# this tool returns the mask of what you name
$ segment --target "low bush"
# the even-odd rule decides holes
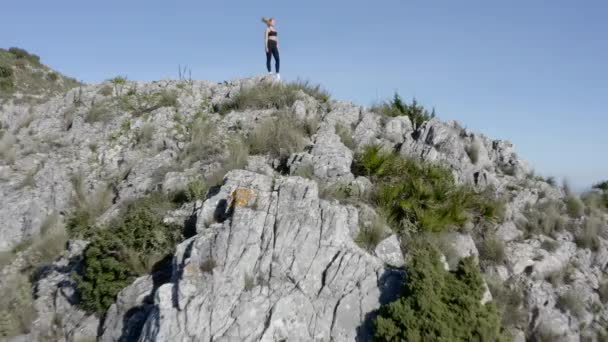
[[[603,279],[600,283],[600,285],[598,289],[598,294],[602,303],[604,304],[608,303],[608,279]]]
[[[285,158],[292,154],[303,150],[306,143],[305,136],[305,132],[289,112],[284,111],[276,112],[273,117],[264,121],[257,125],[247,138],[247,143],[251,154],[267,154],[274,158]]]
[[[438,252],[431,244],[423,244],[412,250],[412,257],[406,269],[408,275],[403,287],[401,297],[394,302],[381,306],[378,317],[375,321],[375,338],[380,341],[501,341],[506,339],[502,332],[500,316],[493,302],[482,305],[481,301],[484,291],[484,287],[480,272],[472,258],[463,258],[455,271],[446,271],[441,263]]]
[[[40,57],[34,54],[32,54],[25,50],[20,48],[14,47],[12,47],[7,50],[16,58],[19,59],[23,59],[27,60],[36,64],[40,64]]]
[[[207,164],[212,162],[219,158],[224,153],[224,145],[223,140],[219,133],[217,126],[207,117],[198,117],[185,126],[186,130],[185,134],[187,140],[187,144],[180,154],[179,159],[186,167],[197,161],[203,162]]]
[[[154,134],[156,130],[155,126],[151,123],[144,123],[136,132],[135,136],[137,144],[147,144],[153,140]]]
[[[77,277],[78,288],[82,297],[81,306],[88,311],[102,313],[113,303],[118,292],[133,281],[137,277],[152,271],[161,264],[169,260],[175,246],[182,238],[181,228],[175,225],[171,225],[163,223],[163,214],[174,205],[162,194],[154,194],[138,200],[128,205],[121,216],[106,227],[96,231],[84,252],[83,266],[81,272]]]
[[[549,252],[553,252],[559,247],[559,243],[556,241],[551,239],[547,239],[541,242],[541,248]]]
[[[486,220],[491,221],[496,220],[500,217],[501,207],[500,202],[495,199],[491,193],[478,193],[469,187],[457,185],[450,170],[441,166],[404,157],[394,153],[382,151],[380,146],[367,146],[363,152],[357,156],[353,168],[356,173],[363,174],[369,177],[377,188],[371,197],[385,213],[392,226],[399,230],[403,227],[413,224],[423,231],[439,232],[451,227],[463,226],[466,222]]]
[[[398,93],[395,93],[392,100],[383,103],[372,108],[372,110],[390,117],[407,116],[411,121],[415,129],[419,128],[423,123],[435,117],[435,113],[434,109],[430,112],[422,106],[418,104],[415,98],[413,99],[411,104],[403,101]]]
[[[0,78],[9,78],[13,76],[13,71],[12,67],[5,65],[0,65]]]

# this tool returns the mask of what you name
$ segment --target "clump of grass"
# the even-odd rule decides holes
[[[598,219],[594,217],[588,217],[583,225],[577,232],[575,235],[575,241],[578,247],[582,248],[586,248],[595,251],[599,248],[600,244],[599,237],[599,233],[602,228],[602,222]]]
[[[253,289],[255,286],[255,280],[253,276],[249,274],[245,274],[244,281],[244,289],[245,291],[249,291]]]
[[[238,94],[229,101],[225,103],[218,108],[219,112],[224,114],[234,110],[257,109],[284,109],[292,106],[295,101],[299,99],[298,91],[302,91],[307,94],[314,97],[321,102],[327,102],[329,99],[329,94],[318,86],[314,86],[307,82],[298,81],[298,82],[285,84],[277,83],[264,82],[251,87],[245,87],[240,90]]]
[[[136,135],[136,140],[137,144],[147,144],[152,141],[156,129],[153,124],[149,123],[145,123],[137,130]]]
[[[362,193],[360,189],[356,184],[350,183],[346,183],[338,182],[340,183],[322,184],[320,186],[320,192],[319,194],[320,198],[331,200],[336,200],[342,203],[355,203],[367,200],[369,194]]]
[[[372,110],[390,117],[407,116],[411,121],[415,129],[419,128],[423,123],[435,117],[435,111],[434,109],[430,112],[422,106],[418,104],[415,98],[409,103],[403,101],[398,93],[395,93],[392,100],[383,103],[372,108]]]
[[[584,205],[580,198],[576,196],[572,195],[568,195],[564,198],[564,202],[566,205],[567,212],[570,217],[577,218],[583,216],[584,212]]]
[[[14,163],[15,157],[14,145],[17,141],[16,137],[10,132],[5,132],[0,139],[0,160],[3,160],[10,164]]]
[[[363,225],[359,226],[359,231],[355,240],[355,241],[360,247],[365,249],[371,253],[375,250],[376,246],[385,238],[387,233],[385,227],[386,227],[386,223],[381,216],[376,216],[369,226]]]
[[[104,184],[99,185],[89,193],[85,187],[85,181],[84,177],[80,172],[71,176],[71,182],[73,187],[72,202],[74,209],[67,222],[67,229],[71,237],[88,237],[92,232],[95,219],[107,210],[111,206],[114,194],[110,188]]]
[[[500,204],[491,193],[478,193],[469,187],[457,185],[450,170],[442,166],[403,157],[394,153],[382,151],[380,146],[375,145],[366,147],[363,152],[356,157],[354,168],[355,173],[367,175],[377,186],[372,198],[387,215],[389,222],[399,231],[404,227],[414,224],[423,231],[436,232],[442,231],[451,227],[459,227],[470,221],[493,221],[498,218],[500,211]]]
[[[212,258],[208,258],[200,264],[200,268],[201,272],[206,273],[212,273],[213,270],[217,265],[216,261]]]
[[[252,154],[267,154],[274,158],[285,158],[296,152],[302,151],[306,144],[305,135],[302,126],[297,124],[289,113],[284,111],[279,111],[273,117],[257,125],[247,138],[247,143]]]
[[[37,167],[27,172],[23,180],[17,185],[17,189],[31,188],[35,188],[36,184],[35,177],[38,171]]]
[[[352,150],[356,149],[356,145],[352,136],[352,130],[340,123],[337,123],[335,127],[336,134],[340,137],[341,142],[347,147]]]
[[[559,247],[559,243],[557,241],[550,239],[545,239],[547,240],[543,240],[540,247],[545,250],[549,252],[554,252]]]
[[[187,144],[183,151],[180,154],[179,158],[182,163],[186,165],[190,165],[194,162],[199,161],[206,163],[212,162],[224,153],[224,148],[222,138],[219,134],[217,126],[207,117],[199,117],[196,118],[186,126],[186,134]]]
[[[479,250],[479,256],[480,260],[484,263],[488,263],[493,265],[504,264],[506,257],[504,243],[500,240],[495,237],[489,237],[484,239],[481,243]]]
[[[555,234],[564,230],[567,222],[562,213],[562,203],[558,201],[543,201],[545,202],[540,202],[533,206],[526,208],[524,215],[526,219],[518,222],[518,227],[525,232],[529,236],[540,234],[553,237]]]
[[[91,105],[91,107],[85,116],[84,121],[88,123],[92,123],[101,122],[106,123],[110,121],[114,117],[114,113],[108,102],[102,101],[103,102],[98,102]]]
[[[104,85],[103,87],[99,89],[98,94],[102,95],[103,96],[110,96],[114,93],[114,89],[110,86],[108,85]]]
[[[568,312],[579,319],[585,312],[585,305],[578,295],[574,290],[569,290],[558,297],[558,299],[555,306],[563,312]]]
[[[602,279],[602,280],[600,283],[598,290],[598,294],[602,303],[604,304],[608,303],[608,280],[606,279]]]
[[[516,283],[510,281],[504,282],[497,279],[487,279],[486,282],[502,318],[502,325],[506,328],[523,328],[527,323],[527,311],[525,307],[523,288]]]
[[[20,274],[16,274],[11,276],[5,281],[0,289],[0,337],[10,337],[29,333],[31,325],[37,315],[34,306],[32,292],[32,285],[26,275]]]

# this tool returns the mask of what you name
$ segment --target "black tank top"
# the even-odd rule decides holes
[[[268,34],[268,36],[277,36],[277,31],[270,31]]]

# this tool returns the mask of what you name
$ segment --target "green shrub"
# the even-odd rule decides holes
[[[173,252],[175,245],[182,239],[182,233],[179,226],[164,224],[162,216],[172,205],[165,197],[159,194],[154,194],[129,204],[121,217],[110,223],[108,227],[97,230],[84,252],[83,268],[81,274],[77,276],[78,288],[82,297],[81,306],[88,311],[102,313],[113,303],[118,292],[133,281],[137,277],[152,271],[155,266]]]
[[[356,158],[354,167],[355,173],[362,173],[368,176],[376,186],[376,192],[371,195],[381,209],[385,212],[390,223],[399,230],[403,227],[413,224],[425,231],[439,232],[451,227],[463,226],[467,222],[471,220],[495,220],[500,216],[501,206],[489,193],[477,193],[467,186],[457,186],[450,170],[441,166],[400,156],[395,153],[383,152],[380,146],[368,146]]]
[[[8,78],[12,77],[13,73],[13,71],[12,67],[4,65],[0,65],[0,78]]]
[[[38,64],[40,63],[40,57],[34,54],[32,54],[25,50],[20,48],[14,47],[12,47],[7,50],[16,58],[19,59],[25,59],[31,62]]]
[[[340,138],[341,142],[348,148],[352,150],[356,149],[356,145],[352,136],[352,130],[340,123],[336,123],[335,128],[336,133]]]
[[[12,92],[14,89],[14,83],[12,79],[8,78],[0,78],[0,91],[7,92]]]
[[[281,111],[277,113],[271,118],[264,121],[257,125],[247,138],[247,142],[249,150],[252,154],[267,154],[274,158],[285,158],[292,154],[303,150],[306,142],[305,137],[305,133],[302,128],[288,112]]]
[[[495,237],[488,237],[483,240],[480,246],[479,251],[479,257],[482,262],[487,263],[494,265],[503,264],[506,258],[506,256],[503,242]]]
[[[569,312],[574,316],[580,318],[585,312],[585,306],[583,302],[578,295],[574,290],[570,290],[565,293],[559,296],[555,306],[563,312]]]
[[[403,101],[398,93],[394,93],[393,99],[371,109],[373,110],[390,117],[404,116],[408,116],[412,123],[415,129],[419,128],[423,123],[435,117],[435,113],[434,109],[430,112],[422,106],[418,104],[415,98],[413,99],[411,105]]]
[[[412,258],[407,267],[407,280],[404,285],[401,297],[392,303],[381,306],[378,317],[375,322],[375,338],[379,341],[500,341],[504,340],[501,330],[500,317],[493,303],[481,304],[484,287],[480,272],[472,258],[463,258],[455,271],[445,271],[439,257],[437,250],[430,244],[424,244],[412,250]]]
[[[197,161],[201,161],[207,164],[212,162],[224,153],[224,146],[222,138],[216,125],[207,117],[197,117],[186,126],[186,133],[187,145],[180,154],[179,159],[187,166]]]
[[[600,182],[593,185],[593,189],[601,190],[602,191],[608,191],[608,180],[606,181]]]
[[[186,191],[186,197],[188,201],[203,200],[207,192],[208,188],[207,184],[201,177],[196,177],[188,183]]]

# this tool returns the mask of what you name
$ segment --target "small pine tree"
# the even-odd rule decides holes
[[[437,250],[429,243],[420,243],[415,249],[407,269],[408,275],[401,297],[394,302],[382,306],[378,317],[375,322],[375,340],[382,341],[501,341],[506,340],[501,330],[500,316],[493,303],[481,304],[484,287],[480,271],[471,257],[462,260],[455,271],[445,271],[441,262]]]

